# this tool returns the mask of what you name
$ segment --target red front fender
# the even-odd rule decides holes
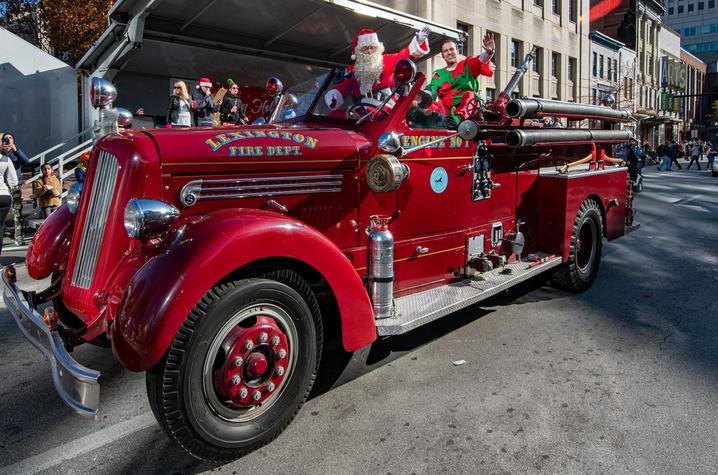
[[[231,272],[245,265],[264,258],[277,257],[291,258],[303,262],[312,267],[326,279],[337,301],[341,322],[343,345],[347,351],[354,351],[367,345],[377,339],[370,300],[359,276],[349,261],[334,244],[319,232],[298,221],[272,212],[245,209],[220,211],[188,223],[183,233],[170,247],[168,251],[149,260],[131,280],[111,329],[114,353],[127,368],[134,371],[146,370],[156,364],[166,351],[179,328],[191,310],[206,292]]]
[[[29,276],[38,280],[46,278],[55,270],[64,271],[67,261],[69,246],[76,217],[69,210],[67,205],[63,204],[44,221],[35,234],[27,251],[26,264]]]

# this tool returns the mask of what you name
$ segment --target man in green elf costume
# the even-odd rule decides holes
[[[490,62],[495,50],[495,42],[493,34],[487,33],[483,39],[483,51],[480,55],[461,59],[457,49],[457,44],[452,40],[447,40],[442,44],[441,51],[442,57],[448,66],[434,72],[429,86],[434,99],[441,103],[447,112],[458,121],[469,116],[466,109],[470,100],[474,98],[484,103],[478,92],[480,88],[479,76],[493,77],[493,72],[490,67]]]

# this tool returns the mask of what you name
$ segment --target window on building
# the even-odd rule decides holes
[[[552,76],[557,79],[560,78],[560,61],[561,57],[559,53],[552,53],[552,61],[551,68]]]
[[[613,62],[613,78],[612,78],[614,82],[618,82],[618,65],[617,60],[614,59]]]
[[[574,22],[578,22],[577,7],[577,0],[569,0],[569,20]]]
[[[673,15],[674,13],[674,9],[673,7],[669,7],[668,12],[669,15]]]
[[[510,54],[510,63],[512,67],[516,68],[520,65],[521,61],[521,42],[517,40],[512,39],[510,47],[511,47]]]
[[[678,8],[678,14],[680,14],[684,13],[684,7],[683,5],[679,5]]]
[[[543,0],[533,0],[534,5],[540,7],[544,6],[543,5]]]
[[[465,23],[457,22],[457,29],[467,34],[464,36],[465,40],[457,44],[457,49],[459,54],[466,56],[471,56],[471,41],[466,38],[473,38],[473,27]]]
[[[598,66],[599,72],[598,77],[602,79],[604,78],[604,55],[599,55],[599,62]]]
[[[715,7],[715,0],[709,0],[708,3],[708,8],[710,9]]]
[[[694,10],[694,4],[688,4],[688,12],[693,12]]]
[[[610,58],[608,58],[607,61],[607,79],[611,80],[613,77],[613,67],[612,62]]]
[[[569,56],[568,62],[567,79],[575,83],[576,83],[576,75],[577,71],[576,64],[576,58],[570,57]]]
[[[492,88],[487,88],[486,91],[486,99],[489,101],[494,101],[496,98],[496,89]]]
[[[543,49],[537,47],[535,57],[533,61],[532,62],[532,68],[533,72],[537,74],[541,74],[541,66],[543,59]]]
[[[593,52],[592,57],[592,76],[596,78],[598,74],[597,70],[598,66],[598,56],[596,52]]]
[[[704,9],[704,2],[698,2],[697,6],[699,11]]]
[[[552,3],[552,13],[558,15],[560,14],[561,10],[561,1],[559,0],[552,0],[551,5]]]
[[[597,104],[597,90],[596,88],[592,88],[592,104]]]

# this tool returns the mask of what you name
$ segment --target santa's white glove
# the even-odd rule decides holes
[[[416,37],[419,44],[423,43],[428,37],[431,32],[431,30],[429,26],[424,26],[421,30],[416,33]]]
[[[326,104],[330,110],[335,110],[341,106],[344,101],[343,96],[337,89],[332,89],[326,93],[324,99]]]

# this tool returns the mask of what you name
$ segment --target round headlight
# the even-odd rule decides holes
[[[79,202],[82,188],[82,184],[78,183],[74,183],[70,188],[66,196],[66,203],[71,213],[75,214],[79,205]]]
[[[162,201],[150,199],[139,199],[135,198],[130,200],[125,208],[124,219],[124,225],[129,237],[133,239],[141,239],[151,237],[166,232],[179,216],[179,210],[173,206]]]
[[[90,99],[93,107],[97,108],[106,106],[114,101],[117,97],[117,92],[114,86],[109,81],[96,77],[91,78],[90,95]]]

